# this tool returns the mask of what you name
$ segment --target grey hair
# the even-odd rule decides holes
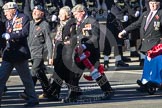
[[[75,12],[79,11],[83,11],[87,12],[87,10],[85,6],[81,4],[78,4],[72,8],[72,13]]]
[[[69,6],[65,6],[63,7],[59,10],[64,10],[67,14],[68,17],[72,16],[71,15],[71,10]]]

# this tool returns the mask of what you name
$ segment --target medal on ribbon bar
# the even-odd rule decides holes
[[[154,26],[155,30],[159,30],[160,26],[160,22],[159,21],[155,21],[154,24]]]

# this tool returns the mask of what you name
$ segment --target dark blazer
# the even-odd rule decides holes
[[[81,41],[81,43],[85,45],[88,48],[85,50],[89,50],[91,53],[91,55],[89,59],[90,59],[93,64],[97,61],[98,61],[100,56],[99,43],[99,34],[100,36],[99,24],[93,17],[89,16],[85,19],[84,20],[77,29],[76,34],[77,32],[77,36],[82,36]],[[86,28],[87,25],[91,25],[91,29],[89,30],[85,30],[84,34],[83,31],[83,29]]]
[[[62,37],[63,41],[66,41],[67,37],[71,42],[72,49],[74,46],[75,48],[76,42],[76,20],[74,18],[70,18],[72,19],[69,19],[65,26],[63,28],[62,33]]]
[[[69,19],[68,21],[63,28],[62,33],[62,37],[64,41],[67,36],[70,37],[70,38],[76,34],[76,20],[73,18]]]
[[[144,27],[146,23],[147,16],[149,15],[149,11],[144,12],[138,20],[127,27],[124,29],[128,32],[137,28],[140,28],[140,37],[142,41],[140,50],[144,52],[146,52],[150,49],[155,45],[159,43],[160,42],[160,38],[162,38],[162,10],[158,10],[154,17],[152,19],[150,23],[149,24],[148,28],[147,28],[145,32]],[[159,22],[159,26],[158,24]]]
[[[18,62],[24,60],[26,60],[30,58],[30,54],[27,42],[27,37],[29,34],[29,18],[24,14],[18,13],[18,14],[15,21],[13,25],[9,25],[10,22],[7,19],[6,23],[5,28],[6,26],[6,32],[10,34],[10,37],[9,42],[10,46],[9,48],[5,48],[3,55],[3,60],[11,62]]]

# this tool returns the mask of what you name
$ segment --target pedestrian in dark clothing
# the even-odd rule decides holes
[[[29,33],[29,19],[26,15],[22,14],[17,11],[18,6],[17,5],[15,2],[7,2],[3,7],[5,17],[6,15],[7,20],[5,25],[6,29],[6,34],[5,32],[2,36],[5,40],[6,38],[6,46],[3,53],[2,60],[2,64],[0,70],[0,101],[2,98],[2,93],[6,83],[14,67],[17,71],[18,72],[23,83],[25,87],[27,96],[29,97],[27,101],[27,104],[24,105],[27,107],[31,107],[39,104],[35,91],[34,86],[30,72],[28,64],[28,59],[30,58],[30,54],[29,49],[27,43],[27,37]]]
[[[40,5],[38,5],[34,7],[32,14],[33,19],[34,20],[30,21],[30,30],[28,39],[28,43],[31,55],[32,69],[31,68],[32,78],[35,86],[38,78],[39,82],[40,81],[42,88],[44,93],[46,93],[49,86],[48,79],[45,73],[45,68],[44,61],[46,54],[45,56],[46,51],[48,51],[48,55],[49,63],[51,66],[53,63],[53,56],[52,58],[53,52],[53,48],[52,41],[50,35],[50,29],[49,25],[44,19],[44,8]],[[19,95],[23,97],[24,97],[24,94]]]
[[[74,7],[73,8],[72,10],[74,17],[77,21],[76,30],[76,34],[74,38],[77,38],[75,44],[76,42],[77,53],[75,53],[74,58],[75,63],[76,67],[74,66],[73,68],[75,73],[80,75],[81,76],[83,72],[86,67],[82,62],[78,62],[77,63],[76,58],[82,54],[86,51],[90,51],[90,55],[88,58],[94,67],[98,69],[99,65],[100,52],[99,47],[99,27],[99,23],[93,18],[87,15],[87,13],[86,9],[83,5],[79,4]],[[97,80],[96,81],[99,85],[104,93],[104,96],[101,98],[104,100],[109,99],[112,97],[113,93],[113,91],[109,82],[104,74],[101,75],[99,72],[96,72],[95,77],[92,71],[91,74],[90,74],[93,80]],[[70,87],[71,91],[70,89],[71,95],[63,102],[70,102],[75,101],[78,99],[77,92],[73,87],[73,86],[77,86],[75,81],[70,84],[74,85]],[[104,80],[104,84],[100,84],[100,82],[103,78]]]
[[[134,22],[139,18],[141,14],[140,11],[141,13],[140,9],[140,5],[138,0],[132,0],[128,1],[128,0],[127,1],[125,0],[126,5],[128,8],[129,22],[128,20],[129,24],[130,24]],[[133,57],[138,57],[140,56],[137,51],[138,50],[137,46],[139,46],[135,43],[137,43],[137,38],[138,40],[140,36],[139,29],[139,28],[136,29],[130,32],[129,37],[128,35],[128,39],[130,44],[130,49],[129,47],[130,52],[130,56]]]
[[[114,1],[112,0],[107,1],[107,0],[105,2],[105,3],[107,7],[107,19],[106,26],[108,30],[108,31],[107,33],[106,31],[106,33],[107,36],[105,36],[104,47],[103,51],[104,59],[104,68],[107,69],[109,68],[109,57],[111,53],[111,47],[113,46],[110,45],[110,41],[113,42],[112,40],[109,40],[108,36],[112,36],[111,35],[112,33],[111,34],[107,34],[109,32],[112,32],[110,31],[109,30],[111,29],[112,30],[113,26],[111,23],[113,19],[114,20],[113,16],[112,18],[112,13],[110,12],[111,10],[112,5],[114,5]]]
[[[72,62],[73,62],[72,58],[74,46],[71,41],[71,37],[75,34],[75,19],[71,18],[71,12],[70,7],[66,6],[65,6],[61,8],[59,12],[59,16],[60,22],[58,26],[57,27],[56,34],[53,41],[54,41],[55,48],[54,49],[54,68],[55,72],[54,73],[50,79],[52,81],[47,93],[48,94],[43,94],[38,97],[42,98],[46,98],[45,97],[49,99],[54,101],[58,101],[59,100],[59,96],[61,91],[61,88],[63,81],[64,80],[68,87],[73,85],[70,84],[75,81],[74,77],[76,73],[75,74],[72,70]],[[53,96],[53,98],[49,98],[49,94],[51,96]],[[78,81],[80,80],[77,80],[77,87],[78,85]],[[72,94],[67,94],[70,95]]]
[[[114,5],[112,5],[111,9],[111,13],[107,14],[109,15],[107,21],[107,26],[108,28],[113,34],[116,39],[117,45],[117,47],[114,47],[114,52],[118,52],[119,53],[114,53],[115,55],[115,64],[116,68],[127,67],[130,65],[125,63],[125,62],[132,61],[128,58],[123,56],[123,50],[122,48],[124,44],[124,40],[123,39],[119,39],[118,37],[118,33],[120,32],[122,28],[128,24],[128,15],[127,8],[125,4],[124,0],[114,0]]]
[[[149,50],[160,43],[161,42],[162,34],[162,25],[161,27],[162,21],[162,10],[160,8],[160,0],[149,0],[149,5],[150,9],[149,10],[144,12],[137,21],[133,23],[127,27],[117,35],[121,38],[122,38],[124,34],[125,34],[137,28],[140,28],[140,36],[141,42],[140,51],[145,54],[146,54],[148,50]],[[148,60],[146,59],[145,58],[145,63],[149,66]],[[152,73],[150,74],[149,70],[147,73],[150,75],[151,75],[154,73],[150,72]],[[146,68],[144,63],[144,72],[146,72],[145,70]],[[145,82],[147,80],[143,81]],[[148,70],[150,69],[149,67]],[[141,83],[144,84],[145,84],[145,83]],[[150,76],[149,78],[151,78]]]

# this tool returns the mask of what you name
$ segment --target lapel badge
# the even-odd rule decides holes
[[[158,15],[155,16],[155,17],[157,21],[160,17]]]
[[[37,25],[36,31],[39,31],[41,28],[38,26]]]

